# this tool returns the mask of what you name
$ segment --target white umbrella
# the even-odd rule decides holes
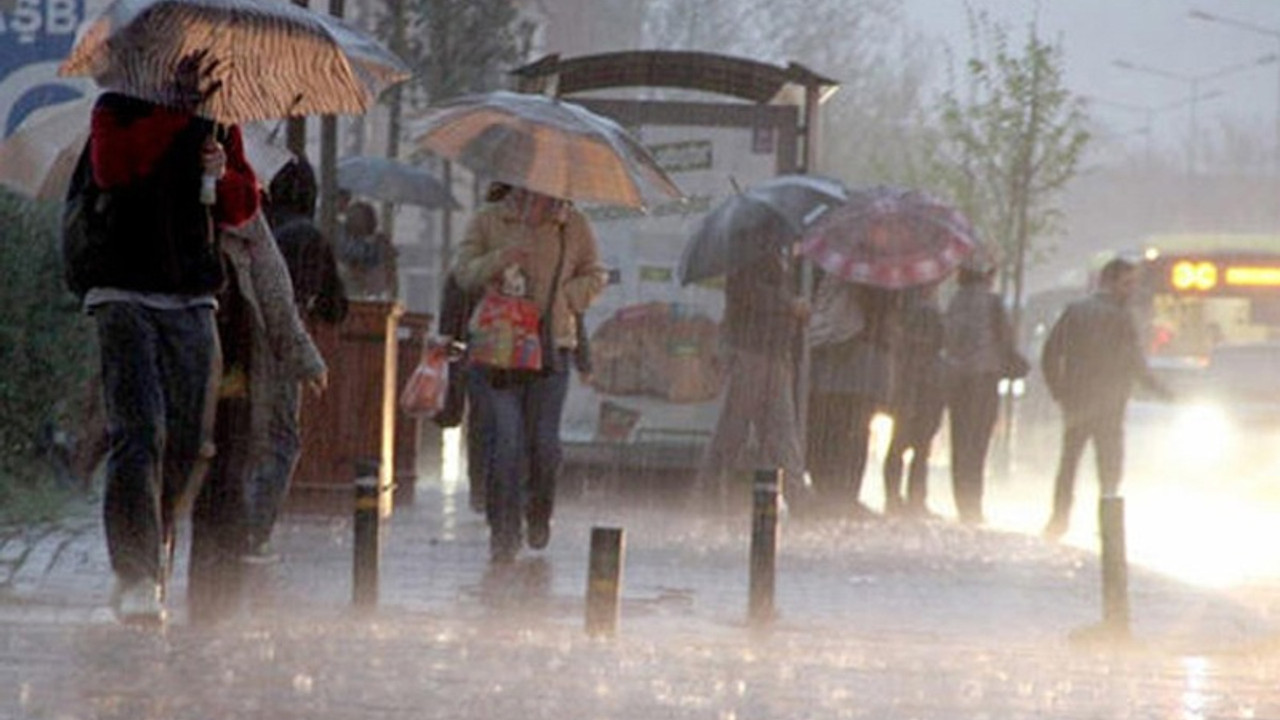
[[[76,163],[89,137],[91,109],[96,98],[91,97],[57,105],[37,111],[27,118],[15,133],[0,143],[0,184],[26,196],[38,199],[63,199]],[[275,142],[266,128],[257,123],[241,126],[246,157],[263,185],[294,156],[289,151]]]

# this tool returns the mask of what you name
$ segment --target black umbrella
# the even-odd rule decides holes
[[[796,240],[826,214],[846,201],[848,193],[839,181],[824,176],[791,174],[776,177],[728,197],[707,215],[686,246],[679,268],[681,283],[688,284],[725,274],[735,268],[752,262]]]

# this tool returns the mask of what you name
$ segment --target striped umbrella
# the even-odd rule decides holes
[[[284,0],[115,0],[88,28],[58,71],[63,76],[90,75],[107,88],[164,105],[184,107],[192,102],[176,79],[195,61],[201,99],[194,112],[216,122],[231,123],[314,114],[363,114],[385,88],[410,76],[403,62],[367,35],[330,16],[315,13]]]
[[[525,188],[558,198],[643,208],[646,195],[655,193],[679,199],[684,195],[643,145],[616,122],[574,103],[540,95],[497,91],[485,94],[464,97],[429,109],[411,131],[422,148],[456,161],[482,177]]]
[[[959,211],[920,191],[893,187],[878,186],[851,191],[848,202],[829,213],[803,237],[800,252],[828,273],[849,282],[894,289],[925,285],[942,280],[979,244],[968,220]]]

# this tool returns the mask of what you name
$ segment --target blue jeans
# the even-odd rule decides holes
[[[493,548],[513,550],[521,545],[522,518],[548,520],[552,514],[556,481],[561,462],[560,423],[569,382],[568,365],[565,361],[560,370],[519,380],[490,378],[487,384],[487,400],[490,452],[487,510]]]
[[[212,307],[198,307],[179,310],[158,310],[128,302],[112,302],[93,308],[99,339],[109,446],[103,511],[108,551],[114,572],[124,583],[148,578],[163,581],[170,556],[178,507],[189,507],[199,488],[208,459],[212,433],[211,382],[218,346]]]
[[[486,499],[488,494],[492,428],[487,413],[489,386],[485,370],[477,366],[465,366],[460,369],[464,374],[467,407],[464,422],[466,445],[467,470],[469,487],[469,504],[473,510],[482,511],[486,508]]]

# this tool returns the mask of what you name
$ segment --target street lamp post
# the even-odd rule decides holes
[[[1198,140],[1198,125],[1197,112],[1199,101],[1208,98],[1200,92],[1201,82],[1217,79],[1261,66],[1277,62],[1280,57],[1274,53],[1257,58],[1253,61],[1230,65],[1211,72],[1193,75],[1185,75],[1120,59],[1113,60],[1113,65],[1124,70],[1143,73],[1187,84],[1190,90],[1188,100],[1190,119],[1190,137],[1188,145],[1188,164],[1187,173],[1189,177],[1194,177],[1196,170],[1196,147]]]
[[[1271,38],[1276,41],[1278,54],[1280,52],[1280,28],[1265,27],[1248,22],[1225,17],[1195,9],[1189,12],[1191,18],[1224,25]],[[1275,177],[1280,178],[1280,73],[1278,73],[1277,98],[1277,106],[1275,120],[1275,145],[1273,157]]]
[[[1155,118],[1158,114],[1186,107],[1193,100],[1203,101],[1220,97],[1223,93],[1217,90],[1213,90],[1195,97],[1188,97],[1159,106],[1139,105],[1094,97],[1085,98],[1090,102],[1142,115],[1144,124],[1130,133],[1135,134],[1143,134],[1145,138],[1145,162],[1150,166],[1154,157],[1152,150]]]

